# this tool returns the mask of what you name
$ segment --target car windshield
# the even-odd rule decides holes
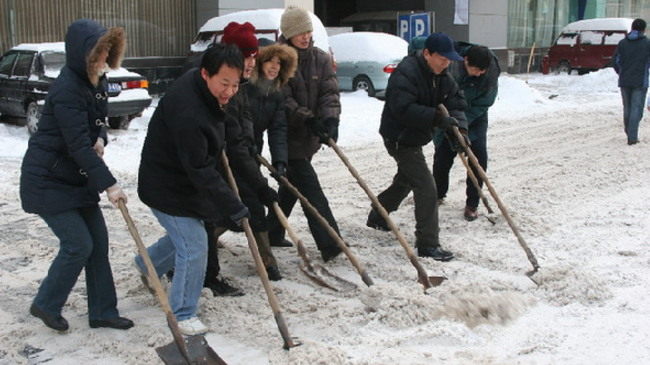
[[[65,53],[59,52],[47,51],[40,54],[42,58],[44,67],[44,73],[46,77],[56,78],[65,64]]]

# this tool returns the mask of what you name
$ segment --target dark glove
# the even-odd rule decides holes
[[[325,120],[325,123],[328,129],[328,136],[334,140],[336,143],[338,139],[338,133],[339,119],[337,118],[329,118]],[[326,143],[329,141],[325,142]]]
[[[248,209],[243,203],[239,202],[239,207],[233,210],[229,215],[230,220],[236,224],[237,226],[241,227],[243,219],[246,218],[250,218],[250,213]]]
[[[322,119],[311,118],[305,122],[309,128],[314,135],[318,137],[321,143],[327,143],[328,137],[329,139],[328,132],[328,127]]]
[[[264,186],[258,190],[257,194],[259,199],[261,203],[268,207],[272,207],[273,203],[278,201],[278,195],[276,191],[267,185],[268,186]]]
[[[278,161],[273,164],[273,166],[275,169],[275,173],[272,173],[272,176],[278,180],[280,176],[285,177],[286,177],[286,166],[284,162],[282,162]]]
[[[436,118],[435,122],[435,126],[439,128],[444,131],[451,131],[454,126],[459,127],[458,121],[453,117],[441,115],[437,115]]]
[[[257,150],[257,146],[253,144],[251,145],[249,145],[248,148],[250,156],[254,156],[253,157],[257,156],[258,152]]]
[[[459,153],[464,153],[465,151],[463,147],[453,130],[450,129],[445,132],[445,134],[449,142],[451,148],[454,152]],[[461,135],[465,142],[468,147],[472,145],[467,135],[467,130],[463,129],[459,129]]]

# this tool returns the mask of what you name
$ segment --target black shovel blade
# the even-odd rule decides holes
[[[156,351],[165,364],[170,365],[187,365],[191,364],[212,365],[227,365],[225,361],[209,346],[203,335],[197,335],[184,338],[189,359],[186,358],[179,349],[177,342],[172,342],[166,345],[156,348]]]

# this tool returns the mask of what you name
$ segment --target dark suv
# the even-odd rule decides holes
[[[32,134],[36,129],[42,107],[50,85],[56,78],[65,63],[65,47],[63,42],[55,43],[23,44],[16,46],[4,54],[0,59],[0,114],[17,117],[25,117],[28,129]],[[117,128],[126,129],[131,119],[141,115],[142,111],[151,104],[151,98],[148,92],[148,81],[141,75],[121,68],[107,72],[109,97],[108,102],[108,122],[111,128]]]

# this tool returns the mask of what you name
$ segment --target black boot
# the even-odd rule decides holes
[[[89,326],[92,328],[98,328],[102,327],[118,329],[125,330],[130,328],[134,326],[134,323],[130,320],[126,318],[122,317],[117,317],[112,319],[102,320],[89,320]]]
[[[276,241],[272,241],[270,242],[270,246],[275,247],[292,247],[293,245],[291,242],[286,239],[281,239],[283,240]]]
[[[244,292],[240,289],[233,286],[228,282],[224,279],[220,277],[217,277],[204,282],[204,287],[209,288],[212,292],[214,296],[243,296]]]
[[[282,279],[282,276],[277,266],[269,266],[266,268],[267,274],[269,279],[273,281],[278,281]]]
[[[68,330],[69,326],[67,320],[60,315],[55,315],[47,313],[39,308],[33,303],[30,308],[30,314],[42,320],[46,326],[58,331],[64,331]]]
[[[338,245],[333,245],[325,247],[324,248],[319,251],[321,251],[321,255],[324,262],[327,262],[333,259],[337,256],[342,252]]]
[[[427,257],[432,258],[435,260],[444,262],[452,260],[454,257],[453,253],[442,249],[440,246],[435,247],[424,247],[418,248],[418,257]]]
[[[381,215],[374,209],[372,209],[368,216],[367,222],[366,225],[371,228],[383,231],[390,231],[390,229],[388,225]]]

